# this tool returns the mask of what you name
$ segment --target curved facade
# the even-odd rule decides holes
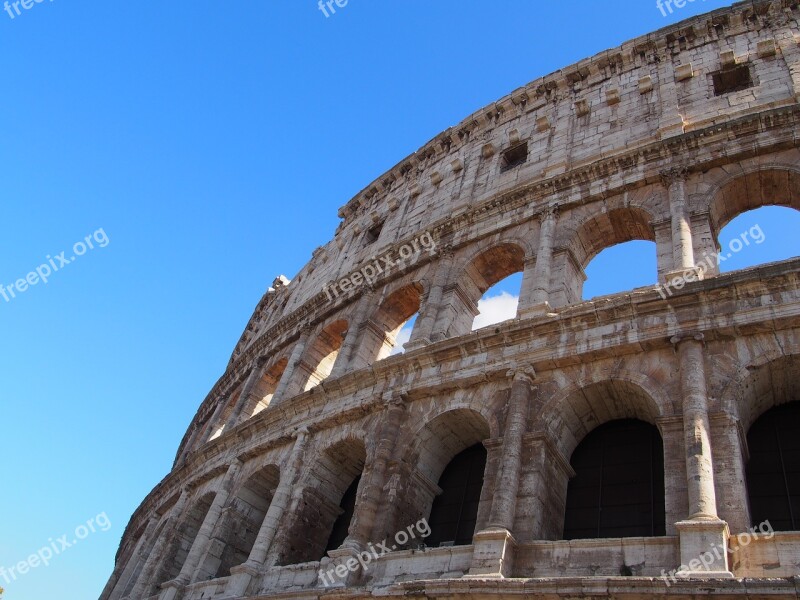
[[[172,472],[145,498],[126,529],[103,600],[341,596],[486,597],[541,594],[551,598],[688,598],[700,593],[727,598],[797,598],[800,591],[800,479],[797,407],[800,397],[800,258],[719,275],[719,231],[738,214],[768,204],[800,209],[800,8],[796,1],[745,2],[671,26],[530,83],[442,133],[342,206],[338,231],[291,282],[280,276],[259,303],[223,375],[204,400],[182,442]],[[584,267],[603,249],[632,239],[655,242],[660,285],[582,302]],[[489,287],[513,273],[523,273],[517,319],[471,332],[478,301]],[[390,356],[400,326],[418,314],[405,354]]]

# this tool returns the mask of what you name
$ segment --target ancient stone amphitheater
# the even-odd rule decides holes
[[[536,80],[446,130],[368,186],[340,210],[341,227],[291,282],[280,276],[260,301],[224,374],[201,405],[179,449],[173,470],[145,499],[127,526],[103,599],[132,599],[437,597],[657,598],[798,598],[800,591],[800,258],[721,274],[715,260],[720,230],[740,213],[769,204],[800,208],[800,8],[794,0],[743,3],[668,27]],[[659,285],[583,302],[584,268],[602,249],[631,240],[655,241]],[[517,318],[471,332],[478,301],[488,288],[513,273],[523,273]],[[391,354],[400,326],[418,314],[405,354]]]

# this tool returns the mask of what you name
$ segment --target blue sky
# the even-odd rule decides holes
[[[14,18],[0,11],[3,93],[0,121],[0,284],[7,286],[61,253],[76,259],[6,303],[0,296],[3,493],[0,499],[0,567],[10,568],[33,553],[101,514],[111,523],[9,584],[0,578],[7,600],[96,599],[111,571],[119,539],[130,515],[153,486],[168,473],[178,444],[199,403],[223,371],[232,350],[262,293],[279,273],[292,277],[338,226],[337,210],[364,186],[447,127],[522,84],[646,32],[725,3],[696,1],[665,19],[650,0],[561,3],[504,0],[498,2],[355,0],[326,19],[313,0],[172,1],[159,3],[57,0],[35,4]],[[590,278],[622,289],[648,283],[627,280],[639,267],[616,258]],[[87,244],[81,257],[74,254],[75,242]],[[494,292],[513,291],[514,280]]]

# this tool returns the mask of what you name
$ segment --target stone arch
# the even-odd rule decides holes
[[[256,385],[252,393],[252,398],[248,401],[248,405],[244,409],[244,418],[246,419],[256,415],[268,407],[276,391],[282,377],[288,365],[288,356],[284,355],[272,361],[270,365],[265,369],[261,378]]]
[[[440,314],[437,329],[445,337],[456,337],[470,332],[475,317],[478,313],[478,302],[489,288],[509,276],[525,270],[526,255],[526,246],[515,240],[509,241],[501,240],[473,251],[465,260],[462,267],[453,270],[456,274],[443,301],[444,309]]]
[[[329,323],[321,329],[312,343],[308,346],[300,366],[306,376],[303,391],[307,391],[319,384],[330,375],[349,326],[348,321],[341,319]]]
[[[354,363],[353,367],[365,366],[389,356],[396,344],[396,337],[403,325],[420,310],[424,289],[422,284],[417,282],[409,282],[396,287],[389,292],[385,292],[378,307],[364,325],[359,351]]]
[[[616,373],[614,379],[596,381],[585,379],[562,390],[546,403],[542,411],[539,424],[554,440],[563,457],[568,460],[574,450],[583,438],[599,425],[613,420],[633,418],[658,426],[658,419],[664,415],[664,409],[672,405],[665,393],[658,391],[658,387],[646,376],[630,373]]]
[[[367,450],[363,440],[352,435],[348,435],[327,444],[324,448],[313,454],[314,458],[307,463],[308,467],[300,485],[299,501],[293,505],[295,510],[290,523],[284,532],[278,553],[278,564],[286,565],[317,561],[324,557],[331,533],[337,520],[343,511],[340,505],[348,489],[362,474],[367,458]]]
[[[800,166],[776,163],[763,165],[750,166],[723,178],[710,190],[707,198],[710,221],[715,243],[719,247],[718,237],[720,232],[729,222],[742,213],[765,206],[784,206],[800,211]]]
[[[603,250],[622,243],[638,240],[654,242],[657,247],[665,244],[662,234],[657,238],[653,215],[645,207],[623,206],[608,209],[604,206],[602,211],[593,210],[577,223],[575,227],[566,230],[559,236],[554,253],[554,268],[550,283],[554,291],[552,295],[554,307],[581,301],[583,293],[583,284],[586,278],[585,269],[592,260]],[[659,273],[667,269],[658,263],[655,268]],[[657,256],[661,254],[657,249]]]
[[[259,467],[243,478],[233,493],[219,523],[215,529],[213,538],[206,555],[203,559],[198,572],[198,581],[229,576],[231,568],[246,562],[251,552],[280,480],[280,468],[272,463]]]
[[[442,491],[438,484],[441,476],[454,458],[464,451],[478,444],[484,444],[491,436],[491,427],[485,416],[475,409],[463,406],[449,408],[430,418],[426,418],[424,424],[417,422],[408,450],[404,459],[406,484],[405,502],[399,507],[398,524],[415,522],[422,518],[429,518],[436,498]],[[478,510],[478,526],[486,521],[491,507],[491,494],[486,485],[482,485]]]
[[[171,539],[163,556],[158,559],[159,568],[145,597],[149,596],[157,592],[161,584],[168,582],[178,577],[187,559],[202,525],[216,497],[217,492],[209,490],[203,493],[199,492],[194,500],[183,514],[175,529],[171,534]]]

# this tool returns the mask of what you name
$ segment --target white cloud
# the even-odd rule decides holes
[[[504,291],[499,295],[479,300],[478,307],[480,314],[475,317],[472,328],[473,331],[481,328],[515,318],[520,297],[512,295]]]
[[[411,332],[412,334],[413,325],[405,325],[399,332],[396,337],[396,344],[391,353],[393,355],[400,354],[404,352],[404,345],[410,340]]]

